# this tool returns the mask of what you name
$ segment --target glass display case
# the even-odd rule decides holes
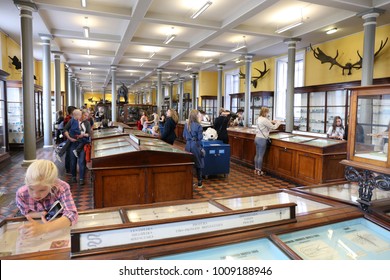
[[[277,236],[284,244],[301,258],[305,260],[390,260],[390,232],[386,229],[364,218],[358,218],[350,220],[331,224],[283,234]]]
[[[6,161],[10,158],[8,151],[9,151],[7,132],[7,121],[6,100],[6,85],[7,81],[6,80],[9,75],[8,73],[1,70],[0,71],[0,164],[1,164]]]
[[[214,122],[215,118],[217,118],[219,114],[219,109],[221,108],[217,108],[217,96],[202,96],[202,108],[205,112],[211,119],[211,122]],[[222,104],[224,104],[224,97],[222,97]]]
[[[92,131],[91,139],[94,140],[105,138],[109,138],[113,137],[129,135],[129,133],[128,132],[124,132],[124,128],[122,127],[115,127],[113,128],[107,128],[97,129]]]
[[[150,258],[154,260],[289,260],[290,258],[279,248],[267,238],[263,238],[254,240],[221,246],[201,250],[197,250],[189,252]]]
[[[390,167],[388,138],[390,134],[389,130],[390,124],[390,85],[352,88],[350,126],[348,138],[349,139],[348,158],[352,161],[366,165],[370,170],[369,166],[383,167],[388,169]],[[389,174],[390,172],[380,172]]]
[[[321,210],[332,207],[331,205],[313,200],[293,193],[288,191],[280,191],[267,194],[263,194],[248,196],[244,196],[222,199],[215,199],[216,202],[221,204],[229,208],[234,210],[245,209],[264,206],[281,204],[282,203],[294,203],[297,205],[296,210],[296,214],[300,214],[305,213]]]
[[[7,81],[7,110],[8,132],[8,140],[10,147],[22,147],[24,142],[24,129],[23,106],[23,100],[22,83],[19,81]],[[43,110],[42,89],[39,85],[34,85],[34,109],[35,121],[36,137],[37,141],[43,138]]]
[[[251,96],[249,117],[248,124],[250,125],[254,125],[256,120],[259,115],[261,107],[268,107],[269,109],[270,119],[273,119],[273,98],[274,92],[270,91],[259,91],[257,92],[251,92]],[[244,109],[244,99],[245,93],[241,93],[237,94],[231,94],[231,109],[230,107],[231,112],[236,113],[238,109]]]
[[[49,254],[53,251],[60,249],[65,249],[69,250],[70,246],[70,228],[58,230],[52,232],[46,233],[27,239],[22,239],[18,228],[28,221],[23,218],[16,218],[14,219],[3,220],[0,224],[0,259],[9,258],[42,257]]]
[[[354,182],[342,182],[335,184],[325,184],[309,186],[299,187],[293,189],[295,190],[309,194],[315,195],[321,197],[355,205],[358,205],[359,193],[359,187],[358,183]],[[378,189],[374,189],[372,195],[372,201],[390,200],[390,192]]]
[[[334,117],[339,116],[343,119],[343,125],[345,125],[348,116],[350,91],[346,90],[345,87],[351,84],[343,83],[335,84],[295,88],[294,101],[294,128],[295,130],[319,133],[326,133],[328,128],[333,124]]]
[[[209,211],[215,211],[218,207],[207,205],[188,204],[179,208],[185,212],[196,212],[198,208],[202,209],[199,213],[193,216],[184,216],[175,218],[174,220],[142,222],[137,222],[129,224],[109,226],[95,230],[87,229],[72,230],[71,239],[71,253],[73,257],[81,256],[92,253],[100,253],[120,251],[142,247],[155,245],[162,242],[166,243],[176,243],[182,240],[201,239],[205,234],[212,235],[220,235],[222,231],[226,234],[239,230],[261,228],[274,225],[291,223],[295,221],[295,203],[287,203],[266,207],[253,208],[246,210],[239,210],[214,212],[210,214]],[[149,209],[149,216],[156,216],[155,209],[153,208]],[[97,240],[91,244],[91,239]],[[160,214],[165,215],[163,210]],[[167,218],[170,216],[165,213]]]

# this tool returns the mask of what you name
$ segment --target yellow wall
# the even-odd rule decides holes
[[[21,49],[19,45],[19,44],[14,41],[9,37],[2,33],[1,32],[2,46],[2,69],[10,74],[8,77],[8,80],[21,80],[21,70],[22,69],[16,70],[14,65],[12,65],[12,62],[9,56],[11,57],[15,56],[19,58],[20,62],[21,60]]]
[[[315,58],[311,50],[306,53],[305,72],[305,86],[354,81],[362,80],[362,69],[352,69],[352,75],[347,75],[348,71],[345,71],[343,76],[341,67],[334,66],[329,71],[330,63],[321,64],[321,62]],[[363,45],[364,35],[363,31],[340,39],[329,41],[325,43],[313,46],[313,49],[319,48],[330,57],[335,57],[338,49],[338,55],[337,60],[340,64],[353,63],[357,62],[359,59],[357,51],[363,56]],[[390,77],[390,69],[389,65],[390,57],[390,43],[389,41],[376,58],[374,64],[374,78]],[[390,25],[378,27],[376,33],[375,52],[379,49],[381,40],[385,41],[390,33]]]
[[[202,71],[200,72],[199,73],[199,96],[217,96],[218,86],[218,72]]]

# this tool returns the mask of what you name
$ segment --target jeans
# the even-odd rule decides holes
[[[70,148],[70,144],[67,149],[65,151],[65,166],[66,172],[70,172],[71,168],[71,157],[72,151],[68,148]]]
[[[265,138],[257,137],[255,139],[256,150],[256,154],[254,159],[255,165],[255,169],[260,170],[262,169],[263,158],[267,147],[267,141]]]
[[[86,165],[84,148],[79,155],[77,159],[75,155],[74,155],[72,151],[78,147],[79,143],[80,142],[73,142],[70,146],[68,156],[70,156],[70,170],[73,178],[77,178],[77,163],[78,161],[79,171],[79,180],[84,179]]]

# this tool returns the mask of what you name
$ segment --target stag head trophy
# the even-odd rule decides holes
[[[256,68],[253,69],[255,69],[259,72],[259,76],[252,76],[251,79],[251,84],[256,88],[257,88],[258,82],[258,80],[264,76],[270,69],[267,69],[266,63],[264,60],[264,70],[262,71]],[[239,75],[239,79],[245,79],[245,74],[241,72],[241,70],[240,68]]]
[[[344,71],[348,69],[348,74],[346,75],[351,75],[351,70],[354,69],[361,69],[362,67],[362,63],[363,59],[358,50],[357,53],[359,59],[357,62],[353,63],[349,63],[349,62],[344,65],[341,64],[336,60],[338,56],[338,49],[334,58],[331,57],[326,54],[319,48],[313,49],[311,45],[310,46],[310,47],[313,52],[314,57],[322,62],[320,64],[329,63],[331,64],[329,70],[335,65],[341,68],[342,68],[342,75],[344,75]],[[388,39],[387,37],[384,43],[382,39],[379,49],[375,52],[374,57],[374,59],[385,46],[387,43]]]

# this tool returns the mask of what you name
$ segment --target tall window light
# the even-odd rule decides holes
[[[285,120],[286,116],[286,103],[287,81],[287,60],[288,60],[287,56],[283,56],[276,60],[276,79],[275,102],[275,118],[281,120]],[[300,51],[302,52],[297,52],[296,56],[295,67],[295,72],[294,87],[302,87],[304,84],[304,51]]]
[[[239,93],[239,87],[240,83],[239,78],[239,71],[240,70],[236,69],[233,71],[227,72],[225,75],[225,89],[224,104],[224,108],[229,109],[231,108],[230,99],[230,94],[237,93]]]

